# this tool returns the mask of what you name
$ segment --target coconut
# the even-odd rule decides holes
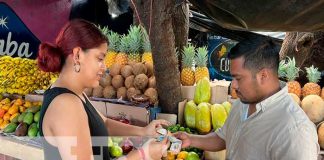
[[[125,79],[125,83],[124,83],[126,88],[128,89],[132,87],[134,87],[134,84],[133,86],[135,76],[133,75],[130,76]]]
[[[133,65],[133,72],[135,76],[139,75],[140,74],[146,74],[147,73],[147,69],[143,63],[137,63]]]
[[[133,87],[132,87],[128,89],[127,92],[127,96],[128,100],[132,100],[130,99],[135,95],[142,94],[140,90],[136,89]]]
[[[111,83],[112,77],[108,74],[104,74],[104,76],[100,79],[99,84],[103,87],[105,87],[111,85]]]
[[[84,91],[85,94],[89,97],[91,97],[92,96],[93,88],[86,88]]]
[[[158,100],[158,94],[156,89],[152,88],[148,88],[145,92],[144,95],[148,96],[149,98],[149,100],[151,104],[155,104]]]
[[[111,99],[116,98],[116,91],[113,86],[106,86],[103,91],[103,94],[104,98],[108,98]]]
[[[301,105],[302,108],[305,112],[309,118],[312,122],[317,123],[323,120],[324,116],[324,102],[322,98],[320,96],[316,95],[308,95],[302,100]]]
[[[322,149],[324,148],[324,124],[323,126],[324,122],[324,121],[322,122],[318,125],[317,133],[318,131],[318,138],[319,144]]]
[[[300,99],[296,94],[292,93],[288,93],[299,106],[300,106]]]
[[[103,97],[103,87],[99,85],[99,86],[93,89],[93,94],[92,92],[93,96],[94,97],[98,97],[99,98]]]
[[[120,74],[122,66],[122,65],[116,63],[112,65],[109,71],[111,72],[109,72],[111,76],[115,76]]]
[[[123,87],[124,83],[124,79],[121,75],[117,75],[113,77],[112,81],[112,85],[114,88],[118,88]]]
[[[151,88],[156,88],[156,81],[155,76],[153,76],[149,78],[148,87]]]
[[[126,87],[120,87],[122,88],[118,88],[117,93],[117,98],[120,99],[120,98],[124,100],[127,99],[127,91]]]
[[[130,77],[128,76],[133,75],[133,69],[130,65],[126,65],[122,67],[121,70],[121,75],[125,78]]]
[[[140,89],[141,90],[146,89],[146,88],[148,84],[148,77],[144,74],[140,74],[136,76],[134,80],[134,86],[136,89]]]
[[[154,75],[153,64],[151,63],[145,63],[145,65],[147,69],[147,76],[150,77]]]

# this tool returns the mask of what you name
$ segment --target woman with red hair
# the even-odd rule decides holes
[[[40,135],[44,137],[44,147],[45,159],[71,159],[76,158],[82,160],[97,159],[96,154],[102,155],[99,159],[110,159],[108,150],[104,148],[101,154],[101,148],[92,147],[95,142],[90,138],[97,137],[105,137],[105,143],[107,143],[108,130],[111,136],[117,135],[120,136],[152,136],[157,135],[156,128],[162,125],[168,125],[168,121],[158,120],[154,121],[145,127],[139,127],[121,123],[110,119],[103,116],[93,107],[88,98],[83,92],[85,88],[94,88],[99,85],[99,81],[105,70],[104,59],[108,46],[108,41],[106,38],[96,26],[84,20],[72,20],[63,27],[57,37],[55,44],[46,43],[42,43],[39,48],[38,59],[38,65],[43,71],[52,72],[60,72],[59,77],[53,85],[45,92],[43,104],[41,111],[40,128]],[[122,159],[161,159],[162,155],[166,150],[168,146],[167,137],[161,142],[149,141],[140,148],[131,152]]]

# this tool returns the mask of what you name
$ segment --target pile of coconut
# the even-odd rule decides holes
[[[94,97],[112,99],[119,99],[131,101],[135,97],[145,97],[149,99],[150,104],[156,105],[158,101],[158,96],[156,88],[156,82],[155,77],[153,73],[153,65],[149,63],[131,63],[133,64],[122,65],[118,64],[114,64],[111,66],[109,74],[105,74],[100,80],[100,84],[97,88],[91,89],[86,89],[86,94],[90,97]]]

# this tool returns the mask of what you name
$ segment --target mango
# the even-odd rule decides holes
[[[37,135],[38,130],[37,125],[38,124],[34,123],[29,126],[27,135],[30,137],[36,137]]]
[[[27,124],[22,122],[23,123],[20,123],[17,127],[15,131],[15,135],[18,136],[26,136],[27,134],[28,127]]]
[[[4,120],[8,120],[9,121],[10,120],[10,116],[12,116],[7,112],[6,112],[3,117]]]
[[[224,106],[220,104],[215,104],[211,106],[211,110],[212,124],[214,130],[216,130],[224,125],[225,122],[227,118],[227,114],[226,110]]]
[[[19,115],[18,120],[19,124],[21,121],[22,123],[25,116],[27,113],[28,112],[24,112],[20,115]]]
[[[9,120],[5,120],[1,123],[0,128],[0,130],[5,129],[3,128],[7,128],[5,127],[9,124]]]
[[[40,118],[40,111],[38,111],[34,116],[34,122],[39,122]]]
[[[25,115],[25,116],[23,120],[23,122],[29,125],[32,124],[33,120],[33,113],[29,112]]]
[[[202,134],[206,134],[210,132],[211,128],[211,115],[209,105],[208,103],[203,102],[198,105],[197,108],[195,119],[195,125],[198,132]]]
[[[211,97],[211,90],[210,83],[208,78],[204,77],[203,79],[199,80],[196,86],[195,91],[194,98],[194,102],[197,104],[199,104],[203,102],[209,102]]]
[[[185,106],[184,113],[185,122],[187,126],[191,128],[195,128],[195,119],[197,108],[197,107],[193,100],[192,100],[188,102],[187,102]]]
[[[8,113],[12,115],[18,112],[19,108],[17,105],[11,105],[13,106],[9,108]]]
[[[10,121],[10,122],[17,123],[18,122],[18,118],[20,115],[20,113],[16,113],[12,115],[11,114]]]
[[[4,128],[3,132],[6,133],[11,133],[15,131],[17,127],[17,124],[15,123],[10,123]]]
[[[40,108],[39,106],[31,106],[33,107],[28,107],[30,108],[26,109],[26,112],[36,113],[37,112],[41,109]]]

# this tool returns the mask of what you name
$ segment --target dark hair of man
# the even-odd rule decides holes
[[[244,62],[243,67],[250,70],[253,74],[254,75],[264,68],[267,68],[272,70],[274,74],[278,73],[279,60],[279,56],[280,46],[275,43],[271,38],[261,38],[259,39],[250,39],[244,40],[240,42],[235,46],[231,49],[228,55],[228,58],[232,60],[237,58],[242,57],[244,58]]]

